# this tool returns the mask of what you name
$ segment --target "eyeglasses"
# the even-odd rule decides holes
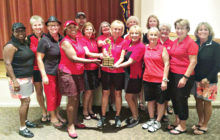
[[[49,25],[47,26],[52,28],[53,27],[58,27],[60,25]]]

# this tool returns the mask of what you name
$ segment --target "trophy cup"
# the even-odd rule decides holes
[[[109,56],[105,57],[103,57],[103,61],[102,65],[106,67],[112,67],[114,64],[114,57],[113,59],[111,51],[112,47],[111,41],[112,40],[108,39],[106,41],[109,45],[108,52]]]

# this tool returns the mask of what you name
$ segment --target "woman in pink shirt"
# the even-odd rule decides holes
[[[190,28],[188,20],[184,19],[179,19],[175,22],[174,26],[175,24],[176,33],[178,37],[174,42],[172,48],[171,46],[170,55],[170,73],[169,77],[170,81],[168,89],[168,94],[170,94],[174,110],[176,117],[174,124],[170,125],[168,125],[168,129],[170,129],[170,133],[176,135],[187,132],[186,131],[186,121],[188,118],[188,98],[190,94],[190,92],[194,82],[194,69],[197,63],[198,46],[188,35]]]
[[[99,48],[99,51],[102,52],[102,47],[106,45],[106,39],[110,38],[111,37],[110,24],[108,22],[104,21],[100,24],[99,33],[99,37],[97,39],[97,44]]]
[[[162,117],[164,113],[164,105],[166,93],[164,92],[167,88],[167,82],[169,82],[168,78],[169,66],[169,56],[167,51],[165,47],[159,44],[158,45],[159,34],[159,30],[155,27],[151,27],[148,33],[148,35],[149,45],[146,46],[145,51],[144,58],[145,68],[143,76],[144,86],[145,100],[148,101],[148,110],[150,118],[151,119],[144,124],[143,124],[142,128],[144,129],[148,129],[149,132],[154,132],[161,128],[161,124],[160,122]],[[155,109],[156,104],[157,106],[157,116],[156,120],[154,117]]]
[[[129,106],[132,113],[132,117],[131,117],[126,120],[127,126],[129,128],[131,128],[135,126],[139,123],[138,104],[137,97],[141,90],[142,84],[142,70],[143,58],[145,50],[145,46],[141,41],[141,35],[142,35],[140,26],[134,25],[130,28],[129,33],[129,35],[131,39],[132,40],[126,40],[126,44],[122,50],[120,60],[114,64],[115,69],[116,68],[125,68],[125,89],[126,93],[125,98]]]
[[[168,54],[173,44],[173,41],[169,39],[169,34],[171,30],[171,28],[170,24],[165,23],[161,23],[159,27],[160,35],[158,42],[158,44],[160,44],[164,46],[164,48],[165,46],[168,52]],[[168,122],[168,114],[172,114],[173,112],[172,107],[167,105],[169,104],[168,103],[170,99],[169,95],[168,97],[169,94],[166,94],[165,99],[166,97],[165,106],[164,115],[162,119],[162,121],[167,122]]]
[[[94,90],[98,87],[99,83],[98,76],[98,65],[93,63],[87,63],[86,65],[85,63],[84,79],[85,87],[85,91],[83,103],[83,113],[84,119],[89,120],[92,118],[95,119],[97,119],[97,115],[93,112],[92,108],[93,100],[93,94]],[[89,22],[86,22],[82,28],[82,30],[83,38],[79,40],[84,49],[86,54],[86,58],[92,60],[96,58],[101,58],[103,57],[102,53],[99,53],[97,45],[95,38],[95,30],[93,24]]]
[[[108,103],[110,92],[110,87],[113,86],[114,86],[115,90],[114,92],[115,96],[116,112],[115,121],[115,126],[117,127],[121,127],[120,114],[121,110],[122,100],[121,93],[122,95],[122,90],[124,87],[124,69],[122,68],[118,68],[114,69],[107,67],[102,67],[102,86],[103,90],[102,97],[102,112],[101,117],[98,123],[98,127],[102,127],[105,123],[106,115],[106,110]],[[116,20],[112,22],[111,27],[111,31],[112,35],[110,38],[112,48],[110,54],[108,54],[108,51],[110,46],[111,45],[107,44],[103,47],[103,56],[110,56],[114,58],[114,63],[116,63],[119,59],[121,55],[121,52],[123,48],[123,43],[124,39],[121,36],[123,35],[124,29],[124,25],[122,21]]]
[[[79,95],[84,89],[84,79],[83,75],[84,71],[84,63],[99,63],[100,61],[101,60],[93,59],[85,59],[85,51],[76,38],[77,32],[78,27],[76,22],[71,20],[65,22],[64,27],[64,33],[65,37],[64,38],[60,43],[60,52],[61,56],[60,63],[58,67],[58,75],[59,89],[61,94],[68,97],[67,110],[67,116],[68,122],[67,129],[68,133],[71,138],[77,138],[77,132],[76,134],[74,123],[76,126],[77,122],[77,116],[79,100]]]

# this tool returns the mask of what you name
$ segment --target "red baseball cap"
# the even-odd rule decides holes
[[[72,20],[69,20],[64,23],[64,27],[65,29],[68,25],[72,24],[77,25],[77,23],[76,22]]]

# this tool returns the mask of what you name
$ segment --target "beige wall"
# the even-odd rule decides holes
[[[141,25],[143,29],[146,29],[146,21],[149,15],[154,14],[159,18],[160,22],[164,22],[169,23],[173,26],[173,24],[177,19],[182,18],[188,19],[190,23],[191,27],[191,29],[190,34],[194,34],[195,29],[198,23],[204,21],[209,22],[212,26],[214,30],[216,38],[220,38],[220,20],[219,16],[220,10],[219,5],[220,7],[220,0],[134,0],[134,15],[138,16],[139,17],[141,21]],[[172,32],[174,32],[174,27],[172,27]]]

